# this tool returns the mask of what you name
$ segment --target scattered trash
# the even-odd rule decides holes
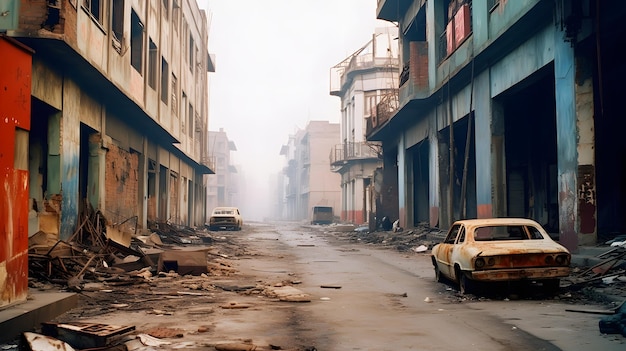
[[[252,351],[256,350],[257,346],[253,344],[241,343],[224,343],[226,344],[222,344],[214,345],[214,346],[217,351]]]
[[[341,286],[337,285],[321,285],[320,288],[331,289],[341,289]]]
[[[247,304],[243,304],[233,301],[232,301],[227,304],[226,304],[219,306],[223,309],[245,309],[250,307],[253,305]]]
[[[599,322],[599,328],[601,333],[608,334],[620,334],[626,338],[626,301],[623,301],[615,310],[614,315],[609,316],[602,318]]]
[[[430,303],[433,302],[430,298],[431,297],[426,297],[424,300],[424,302]]]
[[[154,337],[147,334],[138,334],[136,337],[140,340],[143,345],[148,346],[153,346],[158,347],[164,345],[169,345],[172,343],[168,341],[159,340],[161,339]]]
[[[74,351],[75,349],[65,342],[59,340],[52,337],[39,334],[31,332],[24,332],[23,334],[28,344],[31,351],[48,351],[52,350],[61,351]]]
[[[420,253],[418,252],[424,252],[428,250],[428,247],[424,245],[420,245],[420,246],[414,248],[413,251]]]

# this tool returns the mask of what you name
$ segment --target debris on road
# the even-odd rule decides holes
[[[601,333],[608,334],[620,334],[626,338],[626,300],[616,310],[614,315],[609,316],[602,318],[599,322],[599,328]]]

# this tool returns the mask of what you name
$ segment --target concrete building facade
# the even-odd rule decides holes
[[[280,154],[285,156],[287,165],[284,169],[284,174],[286,178],[284,192],[285,197],[282,218],[286,220],[303,221],[311,221],[313,206],[325,206],[332,207],[334,216],[338,218],[341,205],[340,175],[331,171],[328,156],[328,152],[336,143],[339,138],[340,124],[326,121],[310,121],[305,128],[297,131],[294,135],[290,136],[287,144],[283,145]]]
[[[619,137],[624,121],[618,92],[626,72],[617,52],[625,43],[624,28],[618,24],[626,17],[626,4],[620,1],[538,0],[505,1],[501,0],[380,0],[377,9],[377,18],[398,23],[400,55],[399,107],[389,117],[368,130],[367,139],[383,143],[385,191],[393,194],[382,202],[406,228],[421,222],[444,228],[459,218],[517,216],[535,219],[572,251],[576,251],[579,244],[594,243],[599,239],[626,231],[626,223],[620,218],[626,207],[626,170],[623,166],[626,155],[626,139]]]
[[[2,64],[0,70],[11,70],[11,76],[26,77],[27,70],[31,82],[20,87],[20,103],[28,106],[30,128],[20,128],[15,144],[19,149],[20,167],[28,173],[28,193],[24,200],[30,212],[27,224],[22,221],[21,228],[30,235],[42,231],[66,240],[74,233],[82,214],[90,208],[101,213],[110,224],[134,218],[133,224],[140,230],[148,228],[150,222],[168,221],[178,224],[196,226],[205,224],[206,183],[204,175],[212,173],[208,163],[207,137],[208,129],[208,72],[214,71],[214,63],[208,52],[208,24],[205,12],[199,9],[195,0],[172,0],[152,1],[132,0],[86,1],[79,0],[35,1],[8,0],[1,3],[0,32],[33,52],[32,56],[19,62],[28,64],[28,70]],[[28,236],[0,239],[19,241],[19,247],[27,247]],[[21,187],[23,182],[13,179],[8,184]],[[6,289],[20,290],[10,280]],[[1,153],[11,152],[5,144]]]
[[[398,46],[395,41],[399,33],[395,26],[376,29],[370,41],[331,69],[331,81],[330,94],[341,98],[341,127],[339,143],[332,148],[330,155],[331,170],[340,174],[341,182],[342,205],[340,216],[342,221],[357,224],[368,222],[375,228],[375,218],[383,218],[376,215],[374,174],[382,167],[382,149],[379,142],[368,142],[365,138],[367,124],[377,117],[377,105],[384,101],[397,109],[398,104]]]
[[[239,207],[238,196],[239,191],[238,186],[237,168],[231,162],[231,152],[237,151],[235,143],[228,139],[227,133],[220,127],[219,131],[209,131],[209,144],[210,156],[213,161],[215,174],[208,176],[207,199],[207,210],[209,215],[213,208],[220,206],[230,206]]]

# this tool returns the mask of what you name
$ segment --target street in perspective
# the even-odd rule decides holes
[[[573,289],[565,278],[559,291],[546,293],[541,287],[530,284],[524,288],[494,285],[477,294],[462,294],[454,282],[436,282],[430,249],[441,237],[439,232],[370,232],[343,225],[312,225],[297,223],[249,223],[242,230],[200,231],[161,229],[137,242],[144,253],[157,252],[161,255],[160,272],[150,275],[150,269],[130,269],[122,264],[85,271],[73,288],[80,293],[77,307],[43,324],[54,335],[84,348],[113,349],[119,344],[129,350],[169,350],[178,349],[215,350],[587,350],[623,350],[626,338],[619,334],[604,334],[598,327],[603,312],[607,315],[618,307],[614,301],[598,297],[595,284]],[[30,283],[43,291],[56,288],[42,280]],[[92,326],[102,326],[110,335],[98,334]],[[626,298],[623,284],[612,292]],[[9,350],[20,343],[15,341],[2,347]],[[191,258],[199,251],[204,260]]]
[[[1,0],[0,13],[0,350],[141,351],[185,349],[215,351],[289,350],[293,351],[396,350],[626,350],[626,148],[623,87],[626,80],[626,0]]]

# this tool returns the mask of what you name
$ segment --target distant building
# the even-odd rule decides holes
[[[340,176],[330,171],[328,153],[339,138],[340,125],[326,121],[311,121],[305,129],[298,130],[281,149],[281,155],[285,156],[287,165],[283,171],[287,179],[285,183],[283,211],[283,220],[310,220],[313,206],[328,206],[333,208],[334,215],[338,217],[341,204]]]
[[[371,40],[358,50],[331,69],[331,83],[330,94],[341,98],[341,133],[339,143],[331,149],[330,158],[331,171],[341,174],[341,189],[342,197],[341,220],[357,224],[368,222],[375,228],[376,209],[374,176],[376,171],[382,167],[382,148],[379,142],[368,142],[365,138],[367,122],[377,118],[377,104],[386,103],[397,108],[398,66],[398,46],[394,39],[398,36],[398,29],[394,26],[376,30]],[[386,213],[380,213],[377,217],[382,218]]]
[[[219,131],[209,131],[209,148],[210,156],[214,163],[214,168],[215,174],[208,176],[207,197],[207,210],[210,214],[213,208],[220,206],[241,206],[238,202],[238,192],[239,183],[237,175],[237,169],[231,162],[231,152],[237,151],[235,143],[228,139],[227,133],[220,127]]]

